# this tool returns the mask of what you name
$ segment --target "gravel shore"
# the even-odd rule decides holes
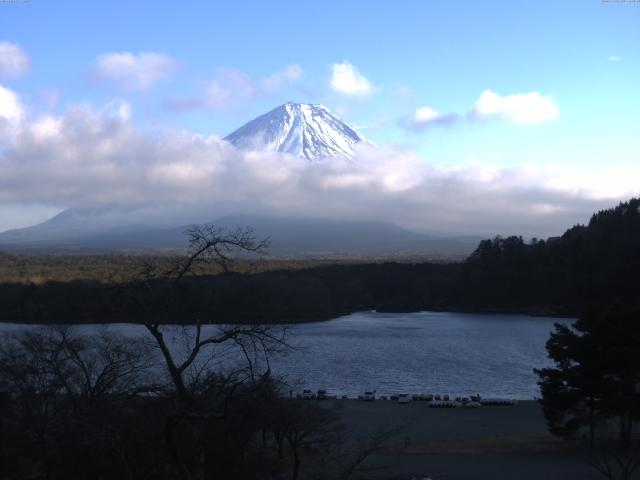
[[[602,477],[588,463],[588,453],[576,443],[562,441],[548,434],[543,414],[538,403],[533,401],[523,401],[511,406],[485,406],[474,409],[457,408],[447,409],[428,408],[428,403],[416,401],[404,405],[391,401],[364,402],[356,400],[335,400],[342,407],[343,419],[349,431],[357,435],[366,435],[386,427],[399,426],[401,430],[387,450],[370,458],[366,465],[372,469],[366,478],[377,479],[401,479],[422,478],[459,480],[530,480],[572,480],[594,480]]]

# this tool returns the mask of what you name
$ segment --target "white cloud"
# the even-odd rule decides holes
[[[609,61],[614,62],[620,62],[622,60],[621,57],[617,56],[610,56],[609,59]]]
[[[640,161],[633,166],[613,166],[591,171],[553,165],[523,165],[509,168],[499,167],[473,159],[452,167],[437,166],[424,161],[411,151],[383,148],[361,147],[353,161],[337,159],[315,162],[275,152],[242,152],[215,136],[205,136],[186,131],[167,130],[148,132],[134,126],[127,104],[116,101],[99,110],[83,107],[69,108],[60,116],[50,115],[31,120],[21,113],[5,147],[0,152],[0,205],[31,203],[69,207],[96,207],[117,205],[124,208],[172,211],[176,222],[188,223],[198,211],[204,221],[225,213],[256,211],[339,218],[389,221],[420,230],[436,229],[443,232],[490,235],[514,233],[541,236],[558,233],[578,221],[586,221],[594,210],[610,205],[636,192],[640,179]]]
[[[0,77],[8,77],[20,75],[28,71],[30,64],[28,56],[20,46],[16,44],[8,42],[0,42]]]
[[[13,136],[20,127],[25,114],[24,109],[19,97],[16,93],[9,89],[0,85],[0,153],[6,140],[10,141]],[[0,161],[0,170],[2,169],[2,165]]]
[[[357,68],[346,60],[341,63],[336,63],[331,65],[332,76],[330,82],[331,88],[338,93],[350,96],[367,96],[373,94],[374,88],[370,81],[359,72]]]
[[[402,118],[400,124],[408,130],[415,132],[421,132],[432,126],[447,126],[451,125],[457,121],[459,117],[457,114],[443,114],[427,106],[419,107],[412,115]]]
[[[206,89],[206,104],[211,108],[216,109],[235,101],[252,97],[257,94],[259,90],[256,84],[248,75],[237,69],[227,68],[217,70],[214,80],[209,85]]]
[[[417,109],[414,115],[415,122],[420,122],[422,123],[427,122],[431,122],[438,119],[442,116],[440,113],[429,107],[421,107]]]
[[[275,72],[263,80],[264,88],[268,91],[276,91],[284,86],[284,85],[298,81],[303,77],[303,68],[296,64],[292,64],[281,70]]]
[[[477,100],[472,111],[472,116],[479,118],[499,117],[518,124],[536,124],[556,120],[559,115],[559,108],[550,96],[544,96],[537,92],[511,94],[506,96],[502,96],[490,90],[485,90]]]
[[[23,107],[17,94],[11,90],[0,85],[0,129],[2,125],[2,121],[10,123],[15,123],[22,119],[23,115]]]
[[[538,92],[520,93],[502,96],[490,90],[484,90],[466,117],[470,120],[490,118],[500,118],[518,124],[530,125],[556,120],[559,115],[559,109],[551,97],[542,95]],[[450,126],[460,121],[463,117],[456,113],[441,113],[427,105],[418,108],[411,114],[401,118],[399,124],[407,130],[416,133],[420,133],[434,126]]]
[[[93,69],[92,77],[100,81],[107,81],[112,82],[127,90],[147,90],[154,86],[159,80],[167,77],[177,68],[178,62],[172,57],[166,54],[151,52],[143,52],[136,54],[128,52],[119,52],[117,53],[108,53],[98,56]]]

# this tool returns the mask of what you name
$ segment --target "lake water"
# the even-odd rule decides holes
[[[295,391],[303,388],[326,389],[332,393],[354,396],[370,389],[381,395],[401,392],[412,393],[437,393],[458,396],[478,393],[485,397],[493,396],[518,399],[531,399],[540,395],[533,369],[550,365],[544,348],[555,321],[569,324],[570,320],[512,315],[474,314],[424,312],[403,314],[393,313],[361,312],[328,321],[289,326],[288,340],[299,348],[290,353],[272,358],[272,372],[285,377]],[[132,336],[145,335],[144,328],[137,325],[119,324],[108,327]],[[0,324],[0,332],[4,334],[29,327],[17,324]],[[80,326],[83,331],[95,330],[98,326]],[[177,336],[173,341],[178,345],[181,338]]]

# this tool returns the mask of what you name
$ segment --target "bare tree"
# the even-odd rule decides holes
[[[185,399],[188,395],[186,375],[200,357],[210,355],[212,347],[233,344],[237,346],[245,359],[253,379],[255,373],[254,368],[256,361],[261,358],[269,370],[269,354],[280,351],[288,346],[285,341],[286,329],[257,325],[229,326],[220,327],[204,334],[201,318],[176,318],[174,322],[182,327],[185,351],[182,359],[178,359],[165,335],[166,325],[152,315],[159,309],[152,304],[145,309],[151,317],[145,321],[144,326],[153,338],[162,355],[175,390],[180,398]],[[199,265],[206,263],[215,263],[226,273],[238,254],[263,254],[269,244],[268,240],[257,241],[251,229],[239,228],[230,232],[212,225],[195,226],[187,231],[189,238],[189,254],[178,261],[170,271],[161,272],[162,277],[171,279],[170,292],[164,291],[160,297],[150,294],[148,298],[161,303],[160,307],[166,307],[168,302],[175,301],[175,291],[186,276],[193,274]],[[152,266],[147,266],[143,273],[146,292],[152,291],[151,282],[158,277]]]
[[[19,394],[48,395],[59,399],[61,394],[74,406],[85,408],[113,399],[133,396],[149,387],[140,381],[144,372],[151,366],[150,352],[144,345],[131,338],[125,340],[123,336],[104,328],[93,335],[81,334],[68,326],[56,326],[18,333],[5,339],[0,346],[0,381],[7,391]]]
[[[113,478],[174,478],[199,480],[223,466],[233,479],[234,469],[243,468],[242,455],[257,455],[254,441],[266,427],[258,404],[272,382],[270,355],[288,348],[285,329],[259,325],[235,325],[207,326],[199,315],[181,313],[185,295],[194,283],[206,282],[206,278],[189,278],[205,263],[214,263],[227,273],[236,255],[261,253],[268,243],[255,240],[250,230],[240,229],[229,233],[209,225],[189,230],[190,252],[165,271],[151,264],[145,266],[137,282],[121,285],[122,299],[135,302],[144,319],[143,324],[149,335],[143,344],[105,330],[91,335],[79,335],[77,329],[58,327],[39,332],[28,331],[0,345],[0,392],[10,392],[9,402],[12,413],[11,432],[20,432],[25,442],[22,452],[27,477],[59,478],[65,474],[87,476],[99,467],[113,473]],[[218,355],[226,353],[234,358],[223,368],[218,365]],[[157,362],[160,358],[165,375],[159,378]],[[155,448],[142,448],[151,443]]]
[[[291,478],[295,480],[299,477],[303,450],[314,448],[326,449],[337,442],[343,437],[343,427],[339,420],[339,413],[337,409],[317,405],[298,399],[283,400],[284,409],[280,409],[279,422],[276,428],[286,440],[293,458],[293,462]]]
[[[640,445],[636,444],[625,448],[606,444],[602,444],[590,450],[590,457],[587,463],[603,476],[609,480],[630,480],[640,465]]]
[[[383,425],[370,434],[352,438],[351,446],[346,442],[347,446],[343,450],[342,454],[338,453],[333,455],[334,458],[339,460],[339,480],[347,480],[363,470],[365,462],[369,457],[380,452],[389,447],[391,442],[403,431],[403,426],[397,425]]]
[[[311,477],[315,480],[335,479],[346,480],[353,478],[358,478],[364,473],[372,469],[366,466],[367,459],[391,446],[391,444],[405,428],[401,425],[387,424],[379,427],[372,432],[356,434],[349,432],[341,433],[335,441],[325,444],[325,448],[319,452],[315,474]]]
[[[320,403],[298,399],[279,398],[269,407],[271,416],[267,416],[271,430],[275,438],[281,460],[282,458],[282,440],[286,441],[292,460],[291,479],[296,480],[301,477],[301,471],[305,468],[305,478],[317,480],[331,479],[345,480],[353,478],[365,470],[365,463],[368,458],[388,447],[390,443],[401,432],[402,427],[395,425],[385,425],[371,432],[355,435],[348,432],[342,421],[342,409],[339,403]]]
[[[241,228],[230,231],[211,225],[195,226],[187,231],[189,238],[188,254],[179,259],[169,271],[160,272],[152,265],[146,265],[142,272],[137,294],[131,295],[144,312],[144,326],[151,336],[163,359],[177,402],[173,413],[167,416],[164,432],[168,448],[180,475],[184,480],[202,477],[205,462],[203,440],[208,422],[225,416],[228,401],[241,385],[257,383],[271,375],[269,360],[270,355],[288,348],[286,341],[286,329],[259,325],[228,325],[205,329],[201,318],[166,318],[165,311],[175,311],[175,305],[181,301],[180,293],[186,278],[196,273],[201,265],[214,263],[226,274],[238,255],[262,254],[269,244],[268,240],[257,240],[251,229]],[[232,347],[236,348],[244,362],[245,366],[225,375],[221,371],[209,376],[206,371],[216,352]],[[188,425],[196,451],[181,453],[176,436],[179,428]],[[170,334],[176,327],[182,340],[181,351],[173,344]],[[203,398],[202,391],[207,391],[207,409],[197,397]],[[212,393],[220,397],[211,402]]]
[[[4,338],[0,346],[0,389],[8,394],[10,399],[8,413],[14,434],[13,443],[22,446],[12,464],[29,466],[29,476],[55,478],[54,470],[66,469],[70,471],[97,468],[86,459],[92,454],[99,458],[102,450],[124,449],[118,437],[114,436],[113,422],[123,408],[144,390],[141,380],[149,365],[147,351],[131,339],[125,339],[105,329],[93,335],[83,335],[68,327],[50,327],[21,332]]]

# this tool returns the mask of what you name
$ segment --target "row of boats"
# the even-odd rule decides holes
[[[404,393],[387,396],[383,395],[376,397],[376,391],[366,391],[357,397],[360,400],[364,401],[387,400],[396,402],[400,404],[405,404],[415,401],[422,401],[427,403],[430,408],[477,408],[484,405],[503,406],[516,405],[516,400],[501,398],[482,398],[479,394],[466,397],[459,397],[451,398],[446,394],[442,395],[438,394],[408,394]],[[306,389],[296,396],[298,398],[311,400],[337,399],[337,398],[348,399],[347,394],[340,397],[328,394],[326,390],[321,389],[316,392]]]

